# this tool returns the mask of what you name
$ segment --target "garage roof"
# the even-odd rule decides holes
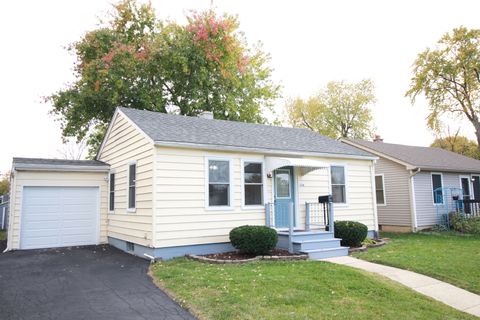
[[[39,170],[62,171],[108,171],[110,167],[108,164],[101,161],[95,160],[72,160],[56,159],[34,158],[24,158],[15,157],[13,160],[13,170]]]

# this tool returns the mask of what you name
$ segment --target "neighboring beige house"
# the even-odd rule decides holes
[[[465,200],[480,199],[480,161],[455,153],[438,148],[413,146],[385,143],[380,138],[375,141],[351,140],[341,140],[345,143],[362,149],[379,157],[375,165],[376,192],[378,219],[380,230],[387,231],[415,231],[428,228],[440,223],[441,215],[454,210],[456,203],[452,200],[456,196]]]
[[[208,114],[201,117],[189,117],[125,108],[117,108],[95,161],[80,161],[15,158],[13,163],[12,212],[8,237],[8,250],[105,243],[140,256],[146,255],[164,259],[191,253],[208,253],[232,250],[229,240],[229,233],[232,228],[242,225],[268,225],[277,229],[280,237],[279,246],[288,247],[288,229],[293,229],[293,250],[306,252],[313,258],[343,255],[348,253],[333,236],[333,220],[355,220],[367,225],[373,237],[377,232],[377,223],[373,164],[377,156],[307,130],[209,119]],[[332,212],[325,211],[318,201],[318,197],[329,194],[333,197]]]

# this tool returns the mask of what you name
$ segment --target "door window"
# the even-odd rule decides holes
[[[276,197],[279,198],[290,198],[290,171],[288,170],[277,170],[275,176],[275,181]]]

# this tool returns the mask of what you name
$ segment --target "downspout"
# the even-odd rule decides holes
[[[418,228],[417,220],[416,207],[415,187],[414,182],[414,176],[421,172],[421,168],[417,168],[415,171],[410,169],[409,180],[409,181],[410,202],[412,225],[413,232],[416,232]]]
[[[378,212],[376,200],[375,179],[375,172],[374,165],[376,164],[376,160],[375,160],[373,161],[372,161],[370,169],[371,173],[371,181],[372,201],[374,213],[374,230],[375,234],[374,237],[379,237],[378,213]]]

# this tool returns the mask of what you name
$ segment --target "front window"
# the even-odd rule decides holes
[[[341,166],[331,166],[331,179],[332,193],[333,203],[346,203],[346,194],[345,171],[345,167]]]
[[[384,183],[384,179],[383,175],[377,175],[376,177],[375,175],[375,180],[376,196],[376,200],[378,205],[385,205],[385,196]]]
[[[441,187],[442,189],[442,178],[441,174],[432,174],[432,184],[434,204],[443,204],[443,193]]]
[[[261,162],[245,162],[243,167],[244,173],[244,202],[245,206],[254,205],[263,205],[263,177],[262,173],[263,171]]]
[[[136,205],[136,164],[134,163],[129,165],[128,172],[128,209],[135,209]]]
[[[208,193],[209,205],[210,207],[221,206],[230,206],[230,187],[230,162],[227,160],[209,160],[208,163]]]

